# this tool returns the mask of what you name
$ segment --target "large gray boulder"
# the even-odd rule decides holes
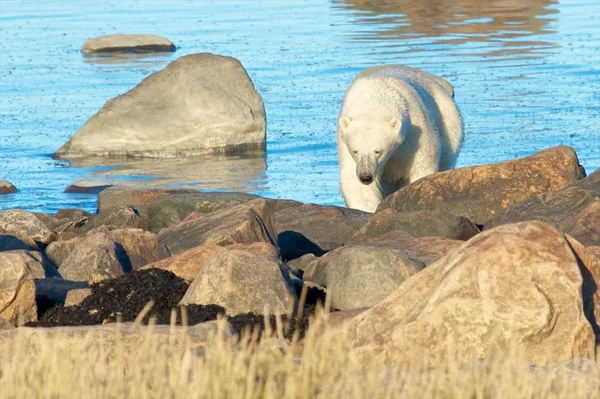
[[[112,52],[172,52],[176,50],[175,45],[169,40],[161,36],[144,34],[113,34],[96,37],[89,39],[84,43],[81,50],[84,54],[88,54]]]
[[[53,156],[60,158],[75,158],[93,155],[100,156],[170,157],[258,149],[264,149],[265,143],[266,121],[263,101],[254,88],[253,84],[240,62],[234,58],[205,53],[184,56],[171,63],[163,70],[152,74],[127,93],[108,101],[102,109],[95,115],[64,145]]]

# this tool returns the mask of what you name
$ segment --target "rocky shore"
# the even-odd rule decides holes
[[[481,357],[516,342],[526,361],[546,366],[584,357],[594,362],[600,355],[600,170],[586,177],[573,149],[559,146],[513,161],[457,169],[430,175],[390,195],[373,214],[345,208],[265,198],[250,194],[108,187],[98,194],[98,213],[66,208],[52,215],[16,210],[0,211],[0,340],[0,355],[20,329],[27,332],[31,327],[67,331],[72,337],[109,326],[118,320],[145,324],[152,318],[159,324],[186,324],[214,330],[217,317],[227,317],[231,334],[238,334],[246,327],[263,325],[263,314],[270,315],[273,329],[278,315],[291,326],[285,336],[289,340],[299,324],[302,335],[318,302],[327,303],[332,313],[331,329],[365,359],[379,358],[387,366],[399,365],[420,353],[430,353],[432,364],[450,349],[459,358],[475,353]],[[199,346],[205,341],[205,335],[198,333]]]

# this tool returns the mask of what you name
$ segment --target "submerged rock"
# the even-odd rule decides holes
[[[16,187],[9,182],[4,180],[0,180],[0,194],[9,194],[17,192],[17,191]]]
[[[53,155],[58,158],[75,158],[89,156],[167,157],[251,150],[264,150],[266,126],[264,104],[240,62],[234,58],[205,53],[184,56],[169,64],[166,68],[149,76],[127,93],[108,101],[98,113],[89,119],[76,134]]]
[[[111,34],[97,37],[86,40],[81,49],[83,53],[87,54],[111,52],[122,52],[126,51],[133,52],[172,52],[176,50],[175,46],[172,42],[165,38],[160,36],[144,34]]]

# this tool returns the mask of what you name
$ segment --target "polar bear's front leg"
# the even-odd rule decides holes
[[[352,175],[346,175],[341,180],[341,190],[347,207],[373,213],[375,212],[379,203],[384,199],[378,179],[370,184],[368,185],[361,183],[355,173]]]

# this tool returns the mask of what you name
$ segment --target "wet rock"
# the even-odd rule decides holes
[[[8,320],[13,323],[17,323],[20,319],[25,322],[37,319],[36,292],[33,280],[48,277],[58,277],[58,273],[43,257],[39,252],[19,250],[13,251],[0,252],[0,319]]]
[[[391,366],[427,356],[433,367],[450,353],[460,362],[468,362],[474,357],[484,357],[494,351],[509,353],[508,346],[518,344],[519,353],[525,361],[543,365],[560,363],[578,356],[594,359],[594,335],[592,327],[586,318],[581,292],[583,280],[575,255],[564,236],[552,226],[541,222],[523,222],[499,227],[477,235],[448,256],[431,265],[405,282],[383,301],[340,326],[334,333],[344,337],[346,343],[359,351],[363,360],[374,359]]]
[[[438,211],[466,217],[478,225],[482,225],[508,208],[531,199],[540,193],[558,191],[578,181],[583,177],[576,154],[572,148],[563,146],[542,151],[525,158],[493,164],[461,168],[429,175],[399,190],[388,197],[379,205],[378,210],[393,208],[402,211],[414,211],[425,210]]]
[[[102,212],[110,208],[118,206],[132,206],[132,207],[148,205],[155,199],[161,197],[169,195],[187,194],[198,193],[198,190],[186,189],[137,189],[115,186],[102,191],[98,196],[98,213]]]
[[[263,199],[257,199],[244,204],[238,205],[221,211],[208,214],[204,217],[184,223],[170,228],[164,229],[158,234],[158,238],[163,241],[172,255],[203,244],[214,244],[224,246],[239,243],[264,242],[277,246],[273,217],[267,201]]]
[[[128,268],[128,262],[124,252],[111,238],[108,233],[95,233],[77,242],[75,247],[60,265],[60,274],[66,279],[76,281],[84,281],[95,282],[120,276],[132,270]]]
[[[128,206],[117,206],[101,212],[91,219],[81,228],[76,231],[80,234],[88,232],[93,229],[103,226],[126,227],[148,230],[149,226],[149,222],[147,218],[135,208]]]
[[[332,206],[324,206],[313,204],[305,204],[305,205],[288,208],[276,213],[275,217],[279,233],[290,231],[300,233],[323,251],[327,251],[343,246],[351,236],[369,220],[371,214],[357,210]],[[296,239],[289,241],[289,247],[279,247],[285,259],[292,259],[313,251],[309,245],[301,244],[301,247],[306,247],[310,250],[306,252],[295,247],[300,241]]]
[[[407,257],[403,254],[390,249],[366,246],[350,246],[337,249],[314,261],[304,272],[303,279],[326,287],[331,300],[331,306],[336,309],[347,310],[373,306],[378,303],[397,288],[411,276],[422,270],[426,266],[423,262]]]
[[[589,190],[597,192],[600,192],[600,169],[598,169],[586,177],[574,184],[574,186],[584,190]]]
[[[407,232],[414,237],[442,237],[457,240],[467,240],[479,233],[479,228],[468,219],[464,217],[436,211],[428,211],[404,212],[393,209],[385,209],[374,214],[369,221],[348,240],[348,245],[360,244],[395,230],[402,230]]]
[[[84,299],[91,295],[92,292],[90,288],[81,288],[77,289],[73,289],[68,291],[65,298],[64,303],[64,307],[74,306],[82,303]]]
[[[9,182],[4,180],[0,180],[0,194],[9,194],[17,192],[17,191],[16,187]]]
[[[95,115],[64,145],[53,156],[60,158],[74,158],[92,155],[106,156],[168,157],[224,152],[236,152],[250,150],[264,150],[266,125],[264,104],[238,59],[205,53],[184,56],[171,63],[165,68],[148,76],[132,90],[107,102],[103,108]]]
[[[148,206],[147,210],[149,221],[149,229],[153,232],[157,232],[164,228],[174,226],[180,223],[193,212],[204,214],[230,208],[234,206],[246,203],[261,198],[255,195],[243,193],[226,193],[214,192],[210,193],[200,192],[194,193],[162,196],[152,201]]]
[[[169,271],[189,283],[195,279],[203,268],[207,261],[217,254],[225,250],[225,248],[214,244],[205,244],[187,250],[157,262],[151,263],[142,267],[141,270],[146,270],[155,268]]]
[[[245,313],[267,314],[290,314],[293,310],[297,299],[289,281],[287,274],[280,263],[266,256],[238,249],[231,250],[227,249],[210,259],[192,284],[180,302],[181,305],[197,304],[199,305],[216,304],[224,307],[229,317]]]
[[[544,193],[537,196],[522,204],[509,208],[490,220],[485,224],[484,229],[490,229],[500,225],[528,220],[538,220],[547,222],[573,237],[585,245],[600,245],[600,191],[587,190],[574,186],[556,192]]]
[[[20,236],[26,236],[43,245],[48,245],[56,239],[56,234],[43,223],[40,220],[35,214],[21,210],[9,210],[0,212],[0,228],[6,231],[16,233]]]
[[[83,181],[78,181],[66,187],[65,192],[68,193],[94,194],[97,194],[113,185],[104,181],[90,180],[81,180]]]
[[[175,46],[172,42],[165,38],[160,36],[145,34],[111,34],[88,39],[83,45],[81,51],[87,54],[113,52],[172,52],[176,50]]]
[[[39,249],[35,241],[28,236],[13,232],[8,231],[0,228],[0,252],[4,251],[19,250],[37,250]]]

